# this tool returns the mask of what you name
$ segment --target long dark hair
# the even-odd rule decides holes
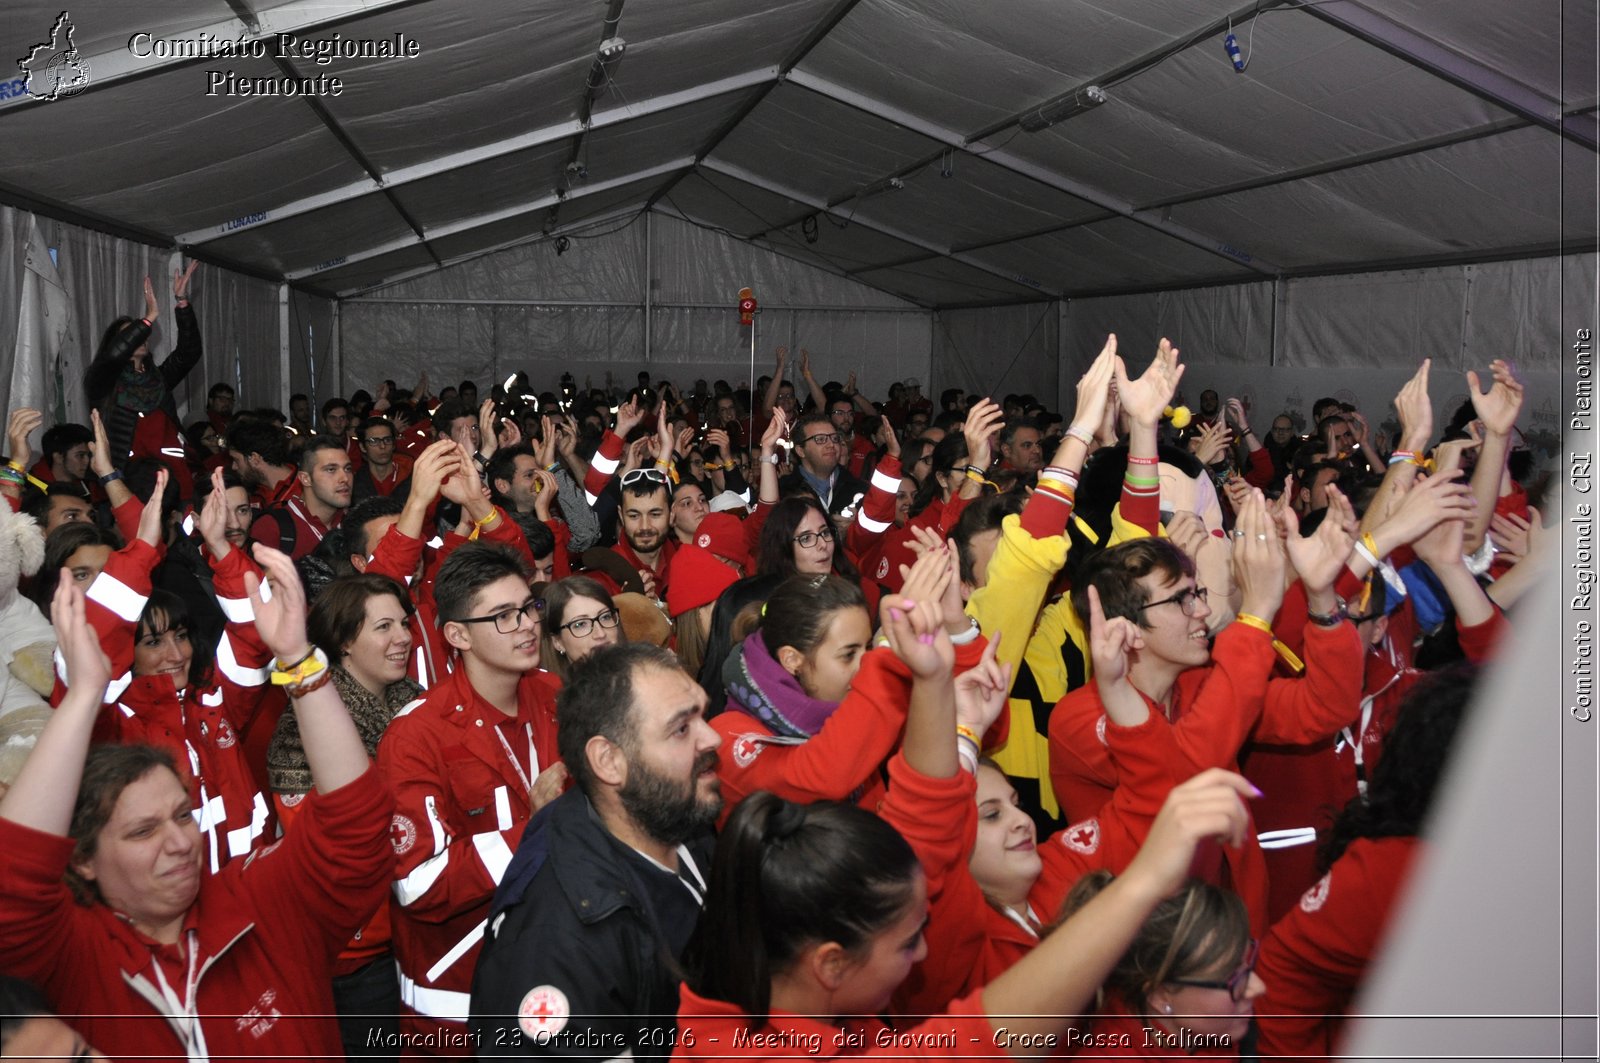
[[[191,655],[187,680],[190,685],[209,685],[216,652],[216,645],[208,643],[192,617],[188,603],[178,594],[158,587],[152,591],[136,625],[135,642],[151,635],[158,635],[177,628],[183,629],[190,643]]]
[[[906,912],[919,864],[913,851],[895,829],[877,816],[853,804],[826,802],[804,806],[759,790],[739,804],[719,836],[705,908],[685,959],[693,989],[704,997],[733,1003],[750,1017],[752,1030],[765,1023],[770,1013],[771,984],[810,944],[833,942],[852,951],[868,946],[873,936]]]
[[[1394,728],[1384,742],[1381,755],[1365,794],[1352,800],[1338,817],[1318,849],[1318,872],[1326,872],[1356,839],[1417,836],[1431,806],[1439,782],[1449,761],[1453,743],[1471,701],[1478,673],[1473,665],[1459,664],[1431,674],[1419,681],[1402,702]]]
[[[727,695],[723,675],[723,667],[728,657],[743,640],[734,630],[735,622],[743,611],[758,603],[764,603],[784,579],[776,575],[756,575],[739,580],[720,595],[713,610],[710,628],[698,681],[709,697],[706,715],[708,719],[726,708]]]
[[[814,496],[805,492],[782,499],[774,507],[761,531],[757,551],[757,572],[788,577],[798,574],[794,560],[795,544],[793,540],[801,523],[809,512],[815,512],[823,518],[825,530],[834,534],[834,526],[828,512]],[[861,575],[845,554],[843,536],[835,534],[835,545],[831,564],[834,574],[858,582]]]
[[[84,384],[90,406],[97,407],[108,397],[115,385],[124,365],[130,360],[134,345],[114,356],[114,351],[123,332],[137,323],[133,317],[121,316],[113,320],[104,332],[93,359],[85,374]]]
[[[964,436],[958,432],[952,432],[934,446],[932,456],[932,467],[928,475],[920,482],[918,490],[912,501],[909,514],[913,519],[937,499],[941,499],[944,488],[939,479],[939,474],[943,473],[953,481],[957,469],[965,465],[968,457],[968,449]]]
[[[779,585],[769,598],[760,623],[760,630],[768,651],[775,656],[781,646],[790,646],[808,657],[825,638],[833,616],[841,610],[854,607],[866,610],[865,600],[859,585],[836,576],[792,576]]]

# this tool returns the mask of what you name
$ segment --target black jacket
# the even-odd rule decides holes
[[[635,1059],[668,1058],[672,1050],[680,980],[676,965],[698,921],[701,905],[679,877],[654,866],[610,834],[584,794],[575,787],[531,819],[495,896],[473,984],[470,1025],[479,1057],[558,1057],[617,1058],[630,1049]],[[709,878],[713,840],[709,834],[687,847],[702,880]],[[522,1009],[566,1014],[565,1021],[517,1020]],[[561,1028],[542,1043],[532,1031]]]
[[[858,499],[864,499],[871,487],[867,482],[851,475],[843,463],[838,468],[829,499],[824,504],[830,516],[839,516],[843,510],[851,507],[852,516],[859,505]],[[779,484],[780,497],[786,497],[801,493],[810,493],[822,501],[815,490],[797,470],[782,478]]]
[[[92,363],[86,374],[86,389],[91,406],[99,410],[105,425],[114,463],[121,468],[130,452],[140,413],[119,403],[120,382],[134,351],[149,338],[152,328],[137,319],[117,337],[103,355]],[[144,374],[154,379],[158,376],[163,392],[158,405],[180,431],[184,427],[178,416],[174,391],[204,355],[196,313],[191,305],[175,306],[178,337],[172,353],[157,366],[154,351],[146,358]]]

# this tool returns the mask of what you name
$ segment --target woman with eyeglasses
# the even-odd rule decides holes
[[[1178,893],[1157,905],[1104,983],[1099,1007],[1080,1037],[1086,1056],[1163,1060],[1191,1056],[1213,1059],[1238,1059],[1254,1014],[1256,1001],[1267,989],[1256,969],[1260,946],[1250,935],[1248,914],[1242,901],[1230,891],[1192,879]],[[1068,919],[1115,881],[1110,872],[1099,871],[1084,877],[1070,894],[1062,914]]]
[[[541,661],[564,682],[571,666],[604,646],[626,642],[626,634],[621,625],[621,615],[608,591],[597,580],[576,574],[552,583],[546,588],[542,599],[543,641]]]

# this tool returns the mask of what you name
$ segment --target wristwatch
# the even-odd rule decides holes
[[[1319,614],[1308,609],[1307,616],[1308,620],[1320,627],[1331,628],[1336,626],[1348,619],[1348,608],[1343,599],[1336,598],[1336,606],[1333,612],[1329,614]]]

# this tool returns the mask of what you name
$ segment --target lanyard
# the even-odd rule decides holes
[[[525,772],[499,726],[494,724],[493,729],[524,790],[525,795],[531,800],[531,784],[529,775]],[[525,724],[525,730],[528,741],[530,766],[537,772],[538,768],[537,753],[534,747],[531,724]]]
[[[1026,918],[1008,906],[1002,906],[1002,912],[1032,937],[1037,939],[1039,935],[1036,928],[1040,922],[1030,903],[1027,906],[1027,913]]]
[[[681,868],[686,868],[693,877],[693,881],[656,860],[648,854],[640,850],[634,850],[645,860],[662,871],[673,876],[691,895],[699,906],[703,908],[707,887],[706,882],[686,844],[680,844],[676,850]]]
[[[210,1059],[196,1008],[196,998],[198,978],[198,936],[196,930],[191,929],[186,932],[187,965],[184,998],[180,1000],[167,981],[159,959],[152,955],[152,962],[160,994],[167,1005],[167,1015],[169,1022],[184,1043],[186,1054],[191,1063],[205,1063]]]
[[[315,537],[319,544],[323,539],[326,532],[318,530],[309,515],[305,514],[295,499],[291,498],[286,504],[302,521]]]

